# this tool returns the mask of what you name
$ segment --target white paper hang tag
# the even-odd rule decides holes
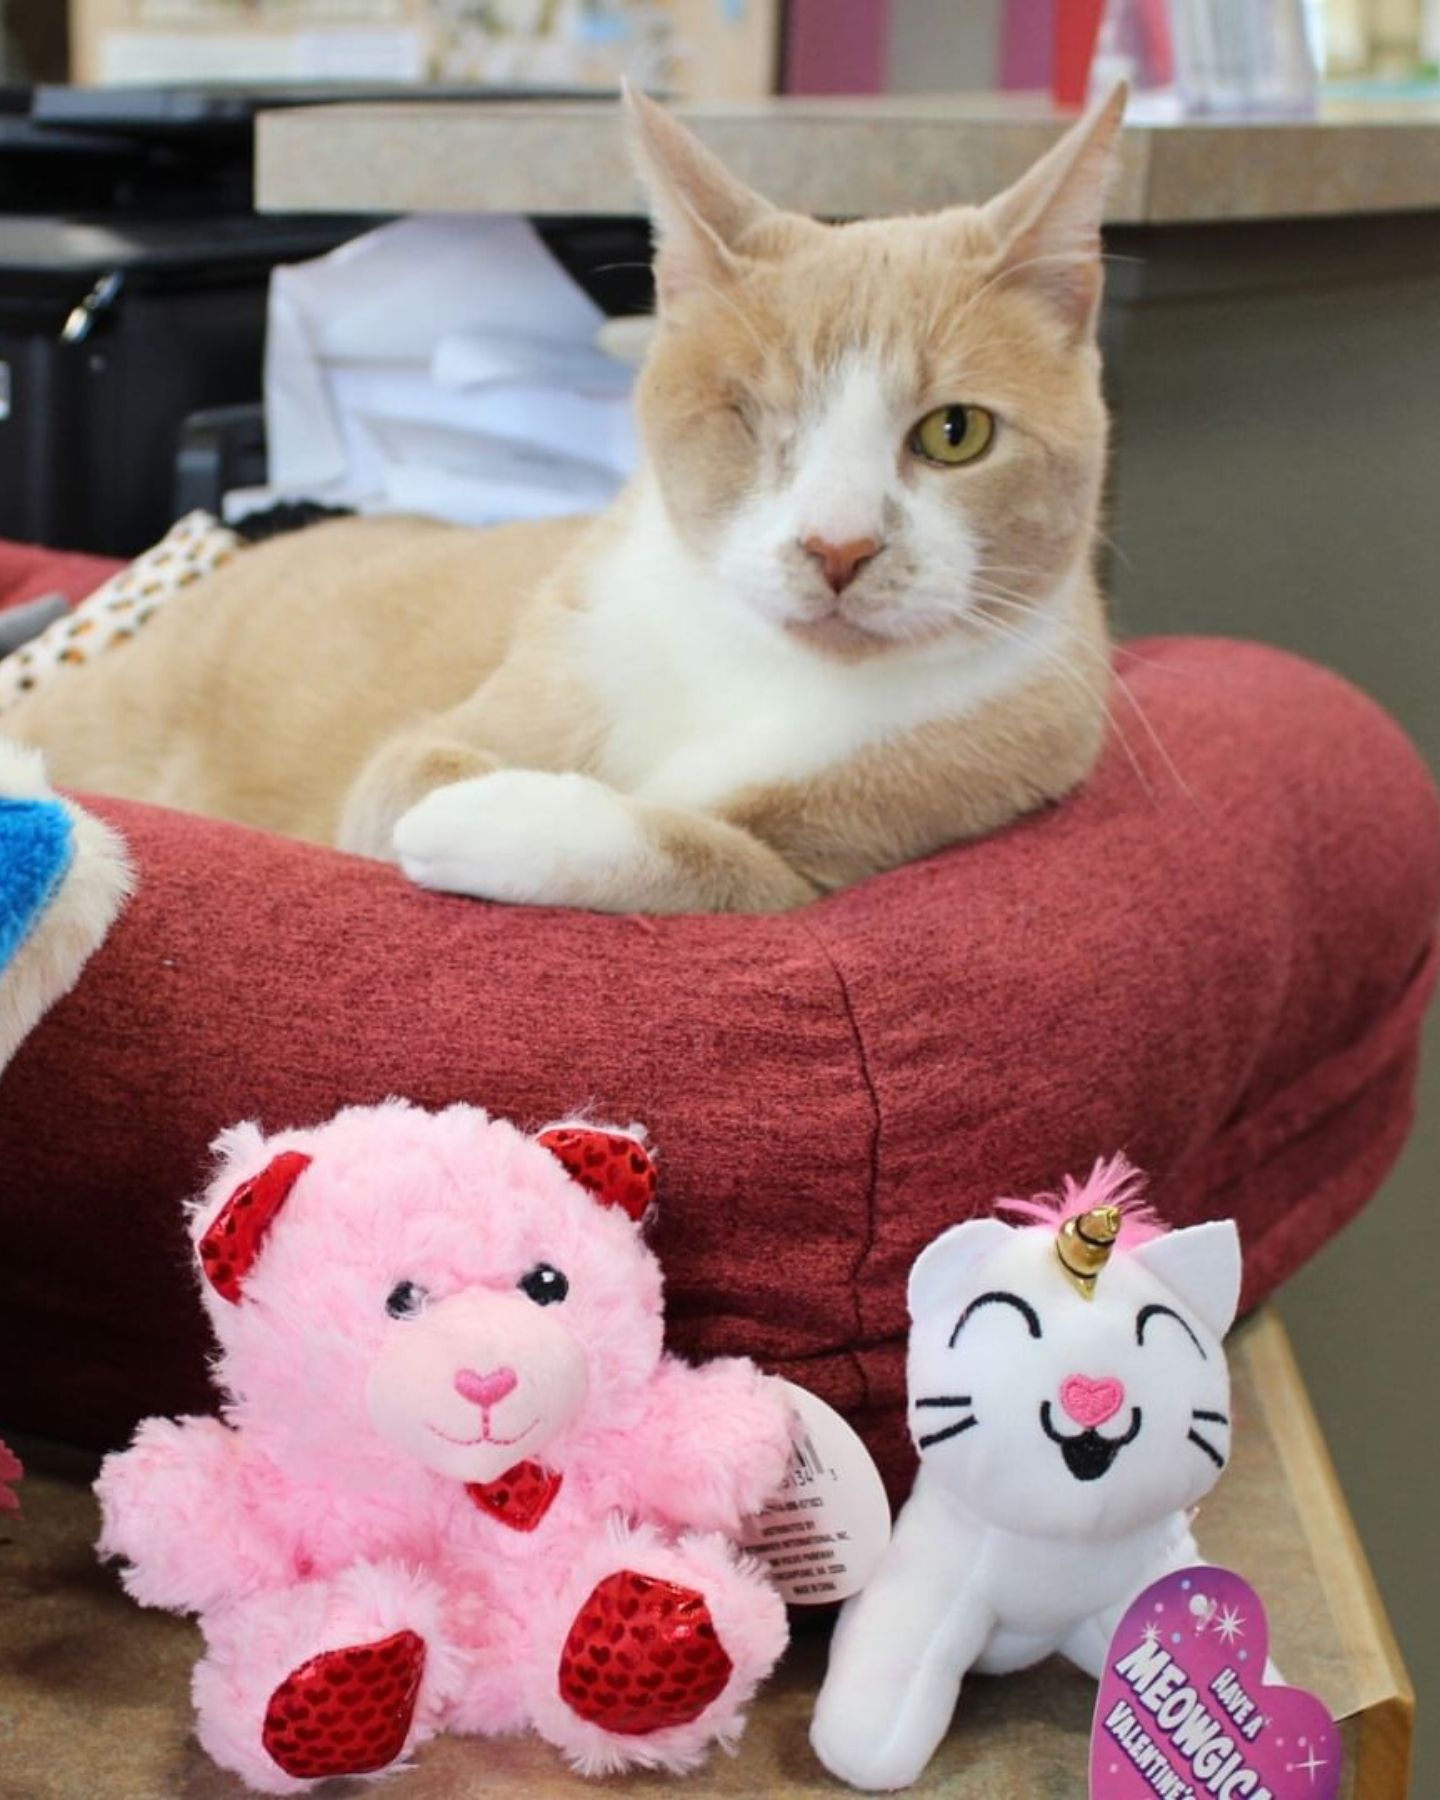
[[[861,1590],[874,1573],[890,1540],[891,1522],[889,1502],[879,1471],[860,1437],[838,1412],[806,1389],[786,1381],[787,1394],[798,1418],[795,1449],[785,1480],[766,1508],[747,1522],[741,1547],[761,1562],[784,1600],[793,1606],[838,1603]]]

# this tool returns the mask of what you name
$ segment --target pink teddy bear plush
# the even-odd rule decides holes
[[[125,1558],[124,1586],[142,1604],[199,1614],[207,1648],[193,1680],[199,1740],[214,1758],[260,1790],[289,1794],[325,1777],[387,1769],[436,1732],[506,1733],[533,1727],[587,1774],[647,1765],[682,1772],[742,1728],[743,1709],[787,1642],[784,1606],[730,1540],[783,1482],[793,1427],[782,1384],[738,1358],[692,1368],[664,1353],[661,1270],[640,1234],[656,1175],[640,1136],[575,1124],[530,1137],[470,1106],[432,1114],[395,1101],[268,1141],[251,1125],[221,1137],[222,1170],[190,1217],[225,1394],[224,1418],[147,1419],[128,1450],[107,1457],[96,1488],[104,1511],[100,1554]]]

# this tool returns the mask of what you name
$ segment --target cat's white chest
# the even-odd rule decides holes
[[[640,685],[641,705],[614,709],[603,753],[602,777],[620,788],[657,803],[704,810],[751,786],[803,779],[816,769],[851,754],[864,740],[864,725],[850,697],[822,679],[793,678],[783,690],[762,658],[740,655],[700,657],[683,648],[678,656],[654,655],[648,680]]]
[[[706,811],[747,788],[805,780],[878,742],[937,719],[958,716],[1022,677],[1051,650],[1038,639],[1033,649],[1006,644],[978,650],[961,644],[897,650],[857,663],[827,657],[750,614],[743,598],[725,591],[674,544],[652,515],[634,526],[595,568],[587,581],[589,607],[576,617],[581,662],[607,718],[595,773],[615,787],[656,803]]]

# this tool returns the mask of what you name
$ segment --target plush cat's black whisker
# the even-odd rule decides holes
[[[1217,1467],[1222,1469],[1226,1466],[1224,1459],[1220,1452],[1197,1432],[1192,1429],[1187,1435],[1189,1441],[1195,1445],[1213,1461]]]
[[[933,1433],[922,1436],[918,1441],[918,1448],[922,1450],[960,1434],[966,1431],[977,1424],[977,1418],[972,1416]]]
[[[973,1403],[970,1396],[930,1396],[917,1399],[914,1403],[916,1407],[940,1407],[969,1406]]]
[[[1195,1421],[1207,1421],[1228,1426],[1230,1422],[1227,1416],[1223,1412],[1193,1409],[1191,1417]]]

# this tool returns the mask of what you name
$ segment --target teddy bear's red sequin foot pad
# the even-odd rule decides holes
[[[703,1594],[690,1588],[625,1570],[608,1577],[593,1590],[572,1626],[561,1655],[559,1677],[560,1695],[580,1718],[618,1734],[639,1735],[692,1722],[724,1692],[734,1667],[718,1636]]]
[[[425,1663],[425,1642],[415,1631],[403,1630],[383,1640],[323,1653],[295,1669],[272,1694],[265,1716],[262,1739],[265,1750],[286,1774],[302,1780],[375,1772],[398,1758],[409,1732]]]

